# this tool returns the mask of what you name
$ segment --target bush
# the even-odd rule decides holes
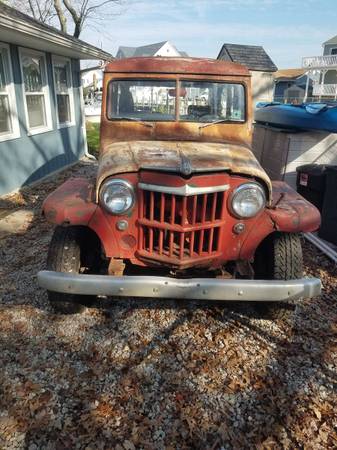
[[[89,153],[93,154],[96,157],[98,157],[100,145],[100,124],[98,123],[94,123],[87,121],[86,124],[87,139],[88,149]]]

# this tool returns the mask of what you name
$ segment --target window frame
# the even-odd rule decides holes
[[[8,99],[8,104],[10,116],[11,126],[12,130],[8,133],[0,134],[0,142],[1,142],[18,138],[21,136],[20,131],[18,115],[14,81],[13,76],[12,61],[11,56],[10,47],[7,43],[0,42],[0,51],[2,55],[4,64],[4,69],[5,83],[6,87],[4,93],[0,93],[0,95],[7,95]]]
[[[227,80],[215,80],[210,78],[194,79],[186,77],[170,78],[133,78],[118,78],[120,77],[110,79],[107,86],[105,102],[105,116],[108,121],[113,122],[124,121],[120,118],[113,118],[109,117],[109,101],[111,93],[110,86],[113,82],[124,81],[138,81],[142,80],[147,81],[156,81],[160,80],[165,81],[175,81],[175,88],[178,92],[182,82],[186,81],[188,82],[192,81],[225,84],[241,85],[243,87],[244,97],[244,120],[229,120],[224,124],[235,124],[240,125],[248,123],[248,110],[247,87],[243,81]],[[157,120],[141,119],[145,122],[166,122],[171,123],[175,122],[184,123],[190,123],[203,124],[204,122],[181,120],[179,111],[180,103],[180,97],[176,97],[175,106],[175,119],[169,120]],[[210,124],[214,122],[206,122]]]
[[[51,111],[51,105],[49,89],[49,83],[46,57],[46,53],[22,47],[19,47],[19,58],[21,74],[22,85],[23,99],[26,121],[27,135],[29,136],[39,134],[53,130],[53,125]],[[25,88],[23,67],[22,60],[23,56],[37,57],[41,59],[42,62],[41,67],[42,68],[41,72],[42,88],[41,92],[37,93],[32,93],[26,92]],[[26,96],[29,95],[43,95],[45,111],[46,123],[44,126],[34,127],[29,127],[29,117]]]
[[[75,114],[73,84],[72,69],[71,58],[64,57],[57,55],[52,55],[52,68],[54,88],[54,94],[56,111],[57,129],[70,127],[76,125]],[[66,122],[60,122],[59,119],[58,113],[57,94],[57,90],[54,69],[57,63],[61,63],[59,62],[67,64],[67,75],[69,76],[69,80],[70,86],[68,87],[69,103],[70,112],[71,120]]]

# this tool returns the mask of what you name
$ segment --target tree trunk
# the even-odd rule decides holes
[[[84,11],[80,10],[82,11],[79,14],[69,0],[63,0],[63,3],[71,15],[74,23],[75,27],[73,35],[74,37],[78,38],[82,30],[83,22],[83,15]]]
[[[67,33],[67,21],[66,16],[65,16],[60,3],[60,0],[54,0],[54,7],[56,11],[60,24],[60,25],[62,32]]]

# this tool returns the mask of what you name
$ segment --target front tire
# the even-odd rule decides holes
[[[90,230],[83,227],[67,227],[57,226],[54,232],[49,248],[47,260],[47,270],[71,273],[82,273],[84,265],[90,274],[98,270],[99,255],[97,237],[92,235]],[[94,297],[90,296],[67,294],[52,291],[48,291],[48,298],[55,312],[63,314],[69,314],[80,313],[86,306],[90,306],[94,300]]]
[[[302,278],[303,274],[303,259],[301,242],[299,234],[275,232],[266,238],[258,248],[255,256],[254,265],[255,279],[274,280],[289,280]],[[280,319],[289,318],[294,310],[294,306],[288,303],[276,302],[261,303],[256,305],[258,311],[263,317],[271,319]]]

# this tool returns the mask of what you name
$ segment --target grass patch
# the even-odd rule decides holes
[[[98,123],[94,123],[87,121],[86,124],[87,141],[89,153],[93,154],[96,157],[98,157],[100,145],[100,133],[99,135],[100,128],[100,124]]]

